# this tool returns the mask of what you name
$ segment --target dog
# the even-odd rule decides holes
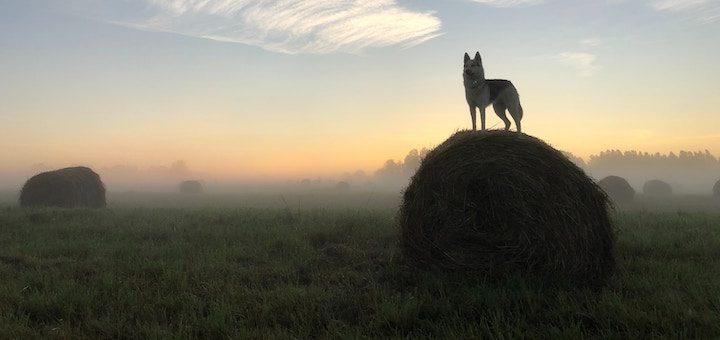
[[[505,130],[510,130],[511,121],[506,117],[505,110],[509,112],[515,122],[517,132],[521,133],[521,120],[523,116],[523,110],[520,103],[518,91],[510,81],[499,79],[485,79],[484,69],[479,51],[472,60],[466,52],[464,58],[464,65],[463,76],[466,99],[469,106],[472,122],[473,130],[476,130],[476,108],[480,110],[481,130],[485,130],[485,110],[491,103],[497,115],[502,119],[505,124]]]

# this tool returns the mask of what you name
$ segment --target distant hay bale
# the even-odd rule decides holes
[[[713,189],[713,193],[716,198],[720,199],[720,180],[718,180],[714,185]]]
[[[604,283],[614,269],[614,232],[607,211],[609,204],[607,197],[583,171],[561,153],[539,139],[523,134],[494,130],[490,131],[459,131],[426,156],[405,192],[399,215],[401,246],[404,257],[416,266],[423,269],[436,268],[457,271],[477,272],[494,276],[514,272],[556,283],[596,286]]]
[[[661,180],[651,180],[646,182],[643,186],[643,194],[647,196],[663,197],[667,196],[671,196],[673,193],[672,187],[667,183]]]
[[[607,176],[598,182],[598,184],[602,190],[606,193],[613,202],[618,205],[626,205],[631,203],[634,201],[635,191],[625,179],[617,176]]]
[[[188,181],[184,181],[179,184],[179,189],[180,193],[185,194],[202,194],[204,191],[203,186],[201,182],[196,180],[186,180]]]
[[[30,178],[23,186],[20,197],[20,205],[27,207],[38,207],[42,206],[68,208],[82,207],[99,208],[106,206],[106,190],[98,174],[86,167],[71,167],[62,169],[41,173]]]

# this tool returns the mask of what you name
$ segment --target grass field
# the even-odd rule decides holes
[[[471,275],[416,272],[398,260],[395,209],[262,209],[204,208],[138,208],[118,206],[100,210],[29,210],[8,206],[0,208],[0,338],[249,338],[369,337],[460,338],[475,337],[498,338],[720,338],[720,214],[675,212],[621,212],[613,216],[618,229],[617,272],[608,286],[602,291],[555,289],[514,278],[492,283]]]

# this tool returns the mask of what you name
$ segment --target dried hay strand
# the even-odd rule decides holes
[[[598,182],[598,184],[603,191],[608,195],[612,202],[618,205],[625,205],[630,204],[634,201],[635,191],[624,178],[617,176],[607,176]]]
[[[646,182],[643,186],[643,194],[647,196],[654,196],[658,197],[671,196],[673,193],[672,187],[667,183],[661,180],[654,179],[656,180],[650,180]]]
[[[201,194],[205,191],[201,182],[196,180],[187,180],[182,182],[179,185],[179,189],[180,193],[185,194]]]
[[[401,250],[404,258],[420,269],[435,269],[472,272],[493,277],[514,273],[553,284],[568,284],[580,286],[599,286],[604,284],[614,269],[614,230],[608,216],[609,203],[606,195],[582,170],[561,153],[535,137],[504,131],[459,131],[430,152],[423,161],[405,192],[399,214]]]
[[[23,186],[20,196],[20,205],[27,207],[50,207],[73,208],[79,207],[100,208],[106,206],[105,188],[98,174],[86,167],[71,167],[40,173],[30,178]]]

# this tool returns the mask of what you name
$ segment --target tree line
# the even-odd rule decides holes
[[[662,179],[685,191],[692,192],[704,192],[708,183],[713,183],[720,178],[720,160],[707,150],[701,151],[679,151],[679,153],[670,152],[666,154],[645,152],[637,150],[606,150],[590,156],[587,161],[568,152],[562,151],[565,156],[587,172],[592,177],[598,179],[608,175],[616,175],[627,178],[635,187],[641,187],[644,182],[651,179]],[[388,159],[381,167],[372,173],[369,180],[379,185],[390,186],[404,186],[417,169],[425,156],[430,151],[427,149],[413,149],[401,160]]]

